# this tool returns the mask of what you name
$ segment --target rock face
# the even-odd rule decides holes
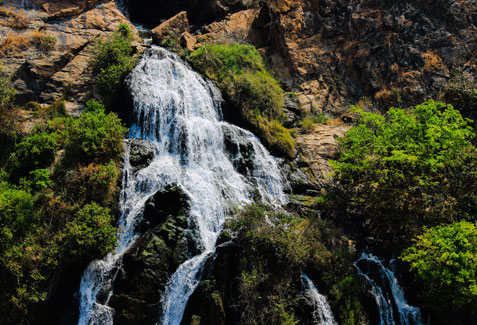
[[[13,84],[17,91],[17,102],[22,105],[30,101],[36,101],[42,103],[51,103],[65,94],[67,111],[75,115],[83,108],[84,104],[93,95],[93,82],[91,74],[88,68],[88,62],[92,55],[91,44],[97,38],[105,37],[111,32],[115,30],[120,23],[129,23],[117,8],[115,2],[111,0],[41,1],[33,1],[5,0],[0,16],[0,58],[6,71],[14,75]]]
[[[177,267],[188,258],[187,253],[190,249],[189,235],[183,230],[187,227],[186,218],[189,209],[188,198],[180,187],[171,185],[153,195],[145,204],[143,221],[139,227],[140,237],[124,256],[122,267],[118,270],[118,274],[114,284],[114,291],[110,305],[116,310],[114,324],[155,324],[160,316],[160,306],[161,298],[168,280]]]
[[[387,1],[339,0],[314,1],[283,0],[279,1],[263,1],[261,7],[243,10],[228,16],[223,20],[203,27],[197,38],[205,42],[232,42],[243,41],[251,43],[260,48],[269,59],[272,67],[286,85],[295,90],[304,111],[341,113],[347,104],[356,102],[364,96],[384,106],[401,104],[406,106],[419,103],[430,97],[436,97],[449,80],[453,70],[461,67],[472,81],[476,81],[477,61],[472,54],[476,49],[475,37],[476,21],[475,14],[477,7],[476,1],[460,1],[440,0],[436,2]]]
[[[187,12],[183,11],[161,24],[152,30],[152,38],[154,43],[160,45],[162,40],[172,37],[178,37],[189,31],[189,23],[187,17]]]
[[[311,171],[316,179],[326,180],[333,170],[328,162],[335,154],[338,146],[337,139],[338,137],[342,137],[351,126],[338,122],[334,124],[329,125],[325,124],[315,124],[309,133],[301,134],[296,137],[296,141],[301,151],[301,153],[309,166]]]
[[[134,172],[135,172],[146,167],[151,163],[155,153],[156,147],[150,142],[144,140],[136,139],[127,140],[130,144],[130,155],[129,160]]]

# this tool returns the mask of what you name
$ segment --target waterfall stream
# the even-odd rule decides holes
[[[390,263],[390,267],[386,268],[381,260],[372,254],[362,253],[361,257],[357,260],[354,264],[359,274],[365,278],[371,289],[371,293],[374,297],[378,308],[381,325],[392,325],[396,324],[407,325],[419,325],[423,324],[421,314],[419,308],[408,304],[404,296],[404,292],[400,286],[393,270],[393,259]],[[369,263],[369,269],[365,271],[357,264]],[[394,314],[396,310],[398,313],[398,320]],[[371,268],[375,268],[375,272],[370,272]]]
[[[188,218],[188,227],[197,235],[196,242],[201,253],[181,264],[168,282],[162,302],[162,313],[158,323],[171,325],[180,323],[189,297],[199,283],[202,266],[209,255],[213,253],[216,241],[225,220],[235,206],[251,203],[258,195],[263,202],[273,205],[283,204],[286,198],[283,192],[280,174],[275,161],[252,133],[223,121],[220,108],[221,96],[217,88],[189,68],[178,56],[158,47],[153,47],[144,53],[141,61],[133,70],[128,80],[134,104],[135,121],[130,129],[129,137],[142,139],[155,144],[156,152],[151,164],[134,175],[129,162],[129,153],[126,149],[121,193],[118,244],[115,252],[108,255],[102,260],[93,261],[83,274],[80,287],[80,311],[79,324],[113,324],[114,310],[108,306],[109,298],[102,302],[97,301],[98,295],[111,297],[115,273],[121,265],[122,256],[138,237],[133,230],[141,219],[145,202],[158,191],[170,184],[179,185],[190,199],[190,212]],[[245,146],[249,151],[246,158],[240,149]],[[248,162],[246,169],[239,166],[245,158]]]
[[[309,279],[305,274],[301,274],[302,282],[306,295],[313,305],[314,309],[313,317],[314,321],[314,324],[323,325],[335,325],[337,324],[335,320],[331,309],[325,296],[321,295],[318,291],[311,279]]]

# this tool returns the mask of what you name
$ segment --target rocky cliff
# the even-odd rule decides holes
[[[460,106],[467,117],[475,117],[475,97],[468,95],[477,80],[477,2],[473,0],[456,1],[448,0],[408,0],[392,1],[370,0],[209,0],[205,1],[139,0],[135,1],[91,0],[5,0],[0,7],[0,61],[16,89],[16,104],[21,107],[22,131],[29,132],[36,122],[25,105],[31,101],[46,106],[61,98],[65,99],[66,111],[71,115],[78,115],[92,96],[101,97],[96,90],[90,64],[95,40],[106,37],[122,23],[130,25],[134,35],[134,48],[139,53],[144,47],[135,26],[142,25],[151,30],[153,42],[185,55],[205,44],[250,44],[256,47],[287,93],[284,103],[285,126],[293,131],[299,155],[281,164],[282,171],[289,181],[287,192],[292,195],[288,208],[304,215],[318,215],[319,197],[332,170],[328,162],[336,153],[337,141],[350,127],[348,122],[354,117],[348,113],[349,105],[360,104],[371,110],[384,110],[390,106],[411,106],[430,98],[443,99]],[[117,309],[116,322],[128,324],[154,321],[157,317],[159,302],[168,278],[184,259],[193,244],[184,231],[188,198],[174,187],[155,195],[163,200],[180,201],[182,206],[163,211],[154,210],[154,202],[148,202],[153,217],[140,226],[141,239],[125,255],[124,264],[118,274],[110,304]],[[183,321],[192,324],[237,322],[246,300],[238,300],[247,280],[254,281],[257,274],[265,277],[266,271],[247,264],[248,257],[266,247],[275,253],[276,246],[288,253],[283,239],[270,230],[266,244],[249,234],[231,238],[224,235],[217,251],[215,264],[211,261],[203,282],[192,296]],[[320,259],[332,258],[335,249],[341,256],[336,262],[342,268],[337,272],[322,260],[312,267],[302,264],[293,265],[293,277],[283,280],[276,270],[270,273],[273,280],[286,281],[291,285],[295,307],[283,306],[285,314],[294,308],[300,319],[308,322],[309,307],[299,307],[304,299],[300,293],[300,271],[307,266],[316,277],[325,276],[334,284],[321,283],[332,298],[333,309],[343,305],[359,324],[375,320],[357,301],[363,286],[352,274],[351,258],[356,244],[334,229],[325,228],[327,233],[316,240],[323,254]],[[131,160],[135,172],[149,164],[153,153],[146,143],[134,143]],[[290,293],[284,289],[277,294],[281,300],[270,301],[270,306],[284,303],[283,295]],[[270,269],[265,252],[259,259]],[[230,102],[223,105],[226,118],[230,109]],[[350,294],[339,296],[346,284]],[[287,257],[280,262],[289,266],[291,258]],[[300,224],[297,232],[310,228]],[[305,128],[305,119],[315,121]],[[262,301],[256,301],[257,309],[262,307]],[[266,221],[258,230],[267,229]],[[264,288],[257,285],[257,293]]]

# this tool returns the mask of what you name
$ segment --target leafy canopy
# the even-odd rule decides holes
[[[357,125],[351,129],[347,133],[340,141],[340,156],[338,160],[332,162],[335,172],[341,176],[349,178],[362,173],[374,173],[377,181],[381,183],[399,181],[408,176],[420,182],[428,182],[427,174],[434,173],[453,161],[460,153],[463,148],[472,146],[471,141],[474,135],[472,129],[458,111],[450,105],[430,100],[409,110],[397,108],[391,108],[385,116],[373,113],[365,112],[358,108],[354,108],[359,117]]]
[[[79,161],[86,162],[96,161],[107,162],[111,159],[118,159],[120,155],[122,146],[122,140],[127,130],[126,128],[122,126],[121,121],[114,112],[106,113],[103,105],[95,101],[88,101],[88,111],[83,112],[79,118],[72,121],[67,129],[68,143],[65,150],[67,155],[74,157]]]
[[[402,253],[401,260],[410,263],[410,267],[417,275],[424,287],[422,291],[425,297],[439,306],[443,305],[447,307],[459,309],[472,304],[474,311],[477,305],[477,224],[464,221],[448,225],[435,227],[428,230],[414,240],[414,244]]]
[[[477,152],[472,142],[474,134],[468,120],[463,118],[459,112],[450,105],[430,100],[409,109],[392,108],[384,115],[366,112],[356,107],[357,119],[356,124],[339,141],[339,155],[337,160],[331,162],[338,185],[330,195],[330,202],[334,202],[334,211],[342,215],[340,219],[358,223],[371,235],[389,242],[396,240],[405,242],[417,234],[424,225],[430,226],[462,219],[472,220],[477,214],[477,174],[474,167]]]

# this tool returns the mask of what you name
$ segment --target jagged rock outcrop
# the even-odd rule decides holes
[[[446,86],[454,71],[460,68],[471,81],[475,81],[477,69],[475,35],[477,22],[475,15],[477,5],[476,1],[460,1],[440,0],[436,4],[425,1],[417,2],[405,1],[391,2],[387,1],[337,0],[318,1],[312,0],[300,1],[289,0],[285,1],[264,1],[260,7],[240,11],[228,16],[223,20],[204,27],[197,36],[198,40],[205,42],[248,42],[262,49],[262,53],[269,59],[273,69],[287,86],[296,91],[303,110],[310,112],[327,111],[340,114],[349,103],[355,103],[364,96],[381,105],[402,105],[407,106],[421,102],[430,97],[437,97]]]
[[[114,290],[111,300],[110,306],[116,310],[114,324],[153,324],[157,322],[160,314],[161,299],[167,282],[178,266],[188,258],[188,252],[194,252],[191,236],[185,230],[187,226],[186,216],[189,208],[187,195],[177,186],[171,185],[162,190],[157,192],[145,203],[143,220],[138,226],[141,236],[125,254],[123,258],[123,263],[114,282]]]
[[[87,66],[92,55],[91,44],[97,38],[105,37],[117,28],[120,23],[130,23],[118,9],[114,0],[54,1],[32,1],[6,0],[1,8],[0,19],[0,59],[6,71],[13,75],[13,86],[17,89],[16,102],[22,105],[30,101],[37,101],[41,103],[51,103],[66,93],[66,109],[72,114],[78,113],[93,93],[93,81],[91,73]]]

